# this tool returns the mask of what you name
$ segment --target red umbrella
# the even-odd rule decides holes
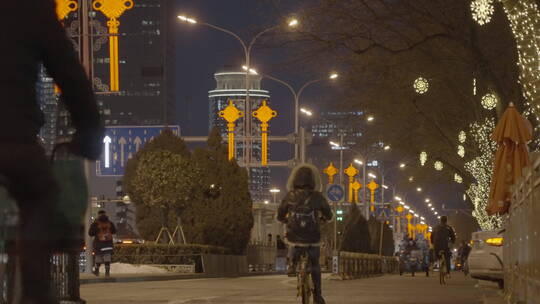
[[[511,195],[510,188],[522,174],[522,169],[530,164],[528,152],[527,144],[532,138],[532,127],[529,121],[524,118],[515,108],[512,102],[503,114],[492,135],[491,138],[497,142],[499,146],[495,158],[488,205],[486,210],[489,215],[507,213],[509,208]]]

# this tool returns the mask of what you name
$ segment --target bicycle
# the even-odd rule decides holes
[[[302,247],[302,252],[299,259],[297,266],[297,298],[301,298],[301,304],[308,304],[313,303],[314,285],[311,276],[311,264],[309,258],[307,247]]]
[[[447,264],[446,257],[446,253],[444,250],[440,250],[438,255],[439,257],[439,274],[440,284],[442,285],[446,285],[446,278],[448,274]]]

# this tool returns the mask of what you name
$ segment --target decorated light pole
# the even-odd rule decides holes
[[[236,121],[240,118],[244,116],[244,113],[236,108],[232,100],[229,100],[229,104],[223,111],[219,112],[219,116],[223,118],[227,121],[228,139],[228,157],[230,161],[235,157],[235,149],[234,132],[236,124]]]
[[[333,184],[334,182],[334,176],[338,173],[338,169],[334,166],[333,162],[331,162],[328,167],[326,167],[323,171],[328,177],[328,182],[329,184]]]
[[[379,188],[379,186],[373,179],[371,182],[367,184],[367,189],[371,190],[370,191],[370,210],[372,213],[375,212],[375,190]]]
[[[348,194],[349,194],[348,199],[350,203],[354,202],[354,195],[353,188],[353,184],[355,181],[355,177],[359,172],[359,170],[354,167],[351,162],[349,167],[345,169],[344,173],[349,177],[349,181]]]
[[[252,113],[253,117],[257,118],[261,123],[262,150],[262,166],[266,166],[268,162],[268,129],[269,125],[268,122],[273,118],[277,116],[277,112],[273,110],[267,105],[267,101],[263,99],[262,105],[260,108]]]
[[[118,51],[118,30],[121,23],[117,20],[125,11],[133,8],[134,4],[133,0],[95,0],[92,4],[94,10],[102,12],[109,20],[107,24],[109,31],[110,59],[110,91],[119,91],[119,64]]]

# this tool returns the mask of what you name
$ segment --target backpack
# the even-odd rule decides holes
[[[318,231],[318,224],[316,216],[316,211],[309,205],[310,197],[309,197],[301,204],[294,204],[290,211],[290,217],[288,221],[289,227],[297,235],[301,237],[308,237],[312,234]]]
[[[105,222],[97,221],[97,226],[98,230],[97,235],[97,239],[102,242],[109,241],[113,240],[112,233],[112,229],[111,224],[109,221]]]

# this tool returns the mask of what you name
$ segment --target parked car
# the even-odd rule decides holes
[[[500,231],[489,231],[473,232],[471,241],[472,243],[472,248],[467,261],[469,272],[472,278],[497,282],[501,289],[504,285],[503,262],[503,252],[504,230]]]

